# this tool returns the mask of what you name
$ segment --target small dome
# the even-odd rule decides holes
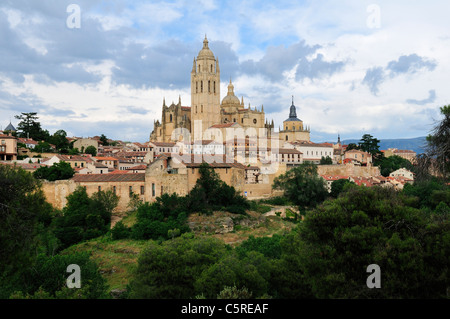
[[[198,57],[199,58],[203,57],[212,58],[214,59],[214,55],[212,51],[209,49],[208,44],[209,43],[205,35],[205,38],[203,42],[203,47],[201,51],[199,52]]]
[[[222,101],[222,105],[235,105],[239,106],[241,104],[238,98],[235,96],[234,91],[234,87],[230,78],[230,83],[228,86],[228,92],[227,94]]]

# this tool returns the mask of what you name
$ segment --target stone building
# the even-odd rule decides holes
[[[298,118],[296,112],[296,107],[292,98],[292,104],[290,110],[289,118],[283,122],[283,129],[279,133],[279,137],[281,141],[289,142],[298,141],[310,141],[310,129],[303,126],[303,121]]]
[[[17,160],[17,153],[18,155],[17,146],[17,140],[10,132],[8,135],[4,134],[0,134],[0,160],[3,161],[10,161]]]
[[[177,105],[173,103],[167,107],[164,100],[163,102],[161,122],[158,120],[154,122],[154,128],[150,136],[150,141],[159,142],[176,142],[181,140],[182,130],[189,132],[191,141],[206,139],[212,139],[211,136],[204,138],[204,132],[209,129],[217,141],[216,131],[220,130],[222,134],[222,143],[225,139],[223,127],[217,127],[217,125],[236,123],[245,130],[252,127],[259,136],[259,129],[263,128],[267,129],[267,134],[270,134],[270,130],[274,128],[273,120],[270,124],[265,118],[264,108],[262,105],[259,110],[249,104],[247,108],[244,105],[243,96],[240,101],[234,92],[234,86],[230,80],[227,94],[221,102],[220,97],[220,71],[219,62],[209,47],[206,36],[203,42],[203,47],[196,58],[194,58],[191,74],[191,106],[182,106],[180,97]]]

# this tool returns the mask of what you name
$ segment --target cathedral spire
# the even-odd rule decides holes
[[[297,118],[296,112],[296,108],[294,104],[294,99],[292,95],[292,104],[290,108],[290,112],[289,117],[291,119]]]
[[[166,106],[165,99],[165,97],[163,97],[163,106]]]
[[[181,95],[179,95],[179,101],[178,103],[181,107]]]
[[[264,112],[264,106],[262,104],[261,112]]]
[[[193,65],[192,72],[195,73],[196,73],[196,63],[195,56],[193,60]]]

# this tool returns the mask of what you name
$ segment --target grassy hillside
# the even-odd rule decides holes
[[[278,216],[263,216],[261,212],[250,211],[248,216],[244,220],[242,215],[238,215],[221,212],[216,212],[211,216],[207,216],[194,214],[190,216],[188,222],[194,223],[203,226],[193,232],[199,235],[213,236],[222,240],[226,243],[235,246],[246,240],[251,236],[257,237],[266,236],[271,236],[288,231],[295,227],[294,223],[284,220]],[[102,276],[106,279],[109,286],[109,290],[125,290],[137,265],[137,261],[140,253],[147,245],[148,241],[140,241],[128,239],[112,241],[108,233],[107,235],[85,242],[69,247],[61,253],[86,252],[90,253],[93,259],[98,263]],[[205,225],[213,225],[216,221],[228,217],[234,220],[234,226],[232,231],[224,233],[218,233],[211,227],[209,232],[201,228]],[[129,227],[133,225],[136,221],[136,214],[132,213],[122,220],[125,225]],[[284,207],[280,207],[277,211],[284,213]],[[268,211],[267,207],[259,207],[264,212]]]

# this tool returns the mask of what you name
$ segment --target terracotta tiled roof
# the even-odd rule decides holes
[[[102,157],[98,156],[96,157],[92,157],[95,159],[99,161],[118,161],[118,159],[113,157]]]
[[[176,146],[176,143],[168,142],[149,142],[158,147],[172,147]]]
[[[127,170],[145,170],[147,167],[147,165],[138,165],[140,166],[136,166],[128,168]]]
[[[281,148],[279,149],[278,150],[278,154],[301,154],[303,153],[295,149],[289,149]]]
[[[145,173],[137,173],[135,174],[131,173],[126,174],[97,174],[75,175],[71,180],[78,182],[145,182]]]
[[[110,174],[126,174],[130,173],[129,171],[125,170],[115,170],[109,173]]]

